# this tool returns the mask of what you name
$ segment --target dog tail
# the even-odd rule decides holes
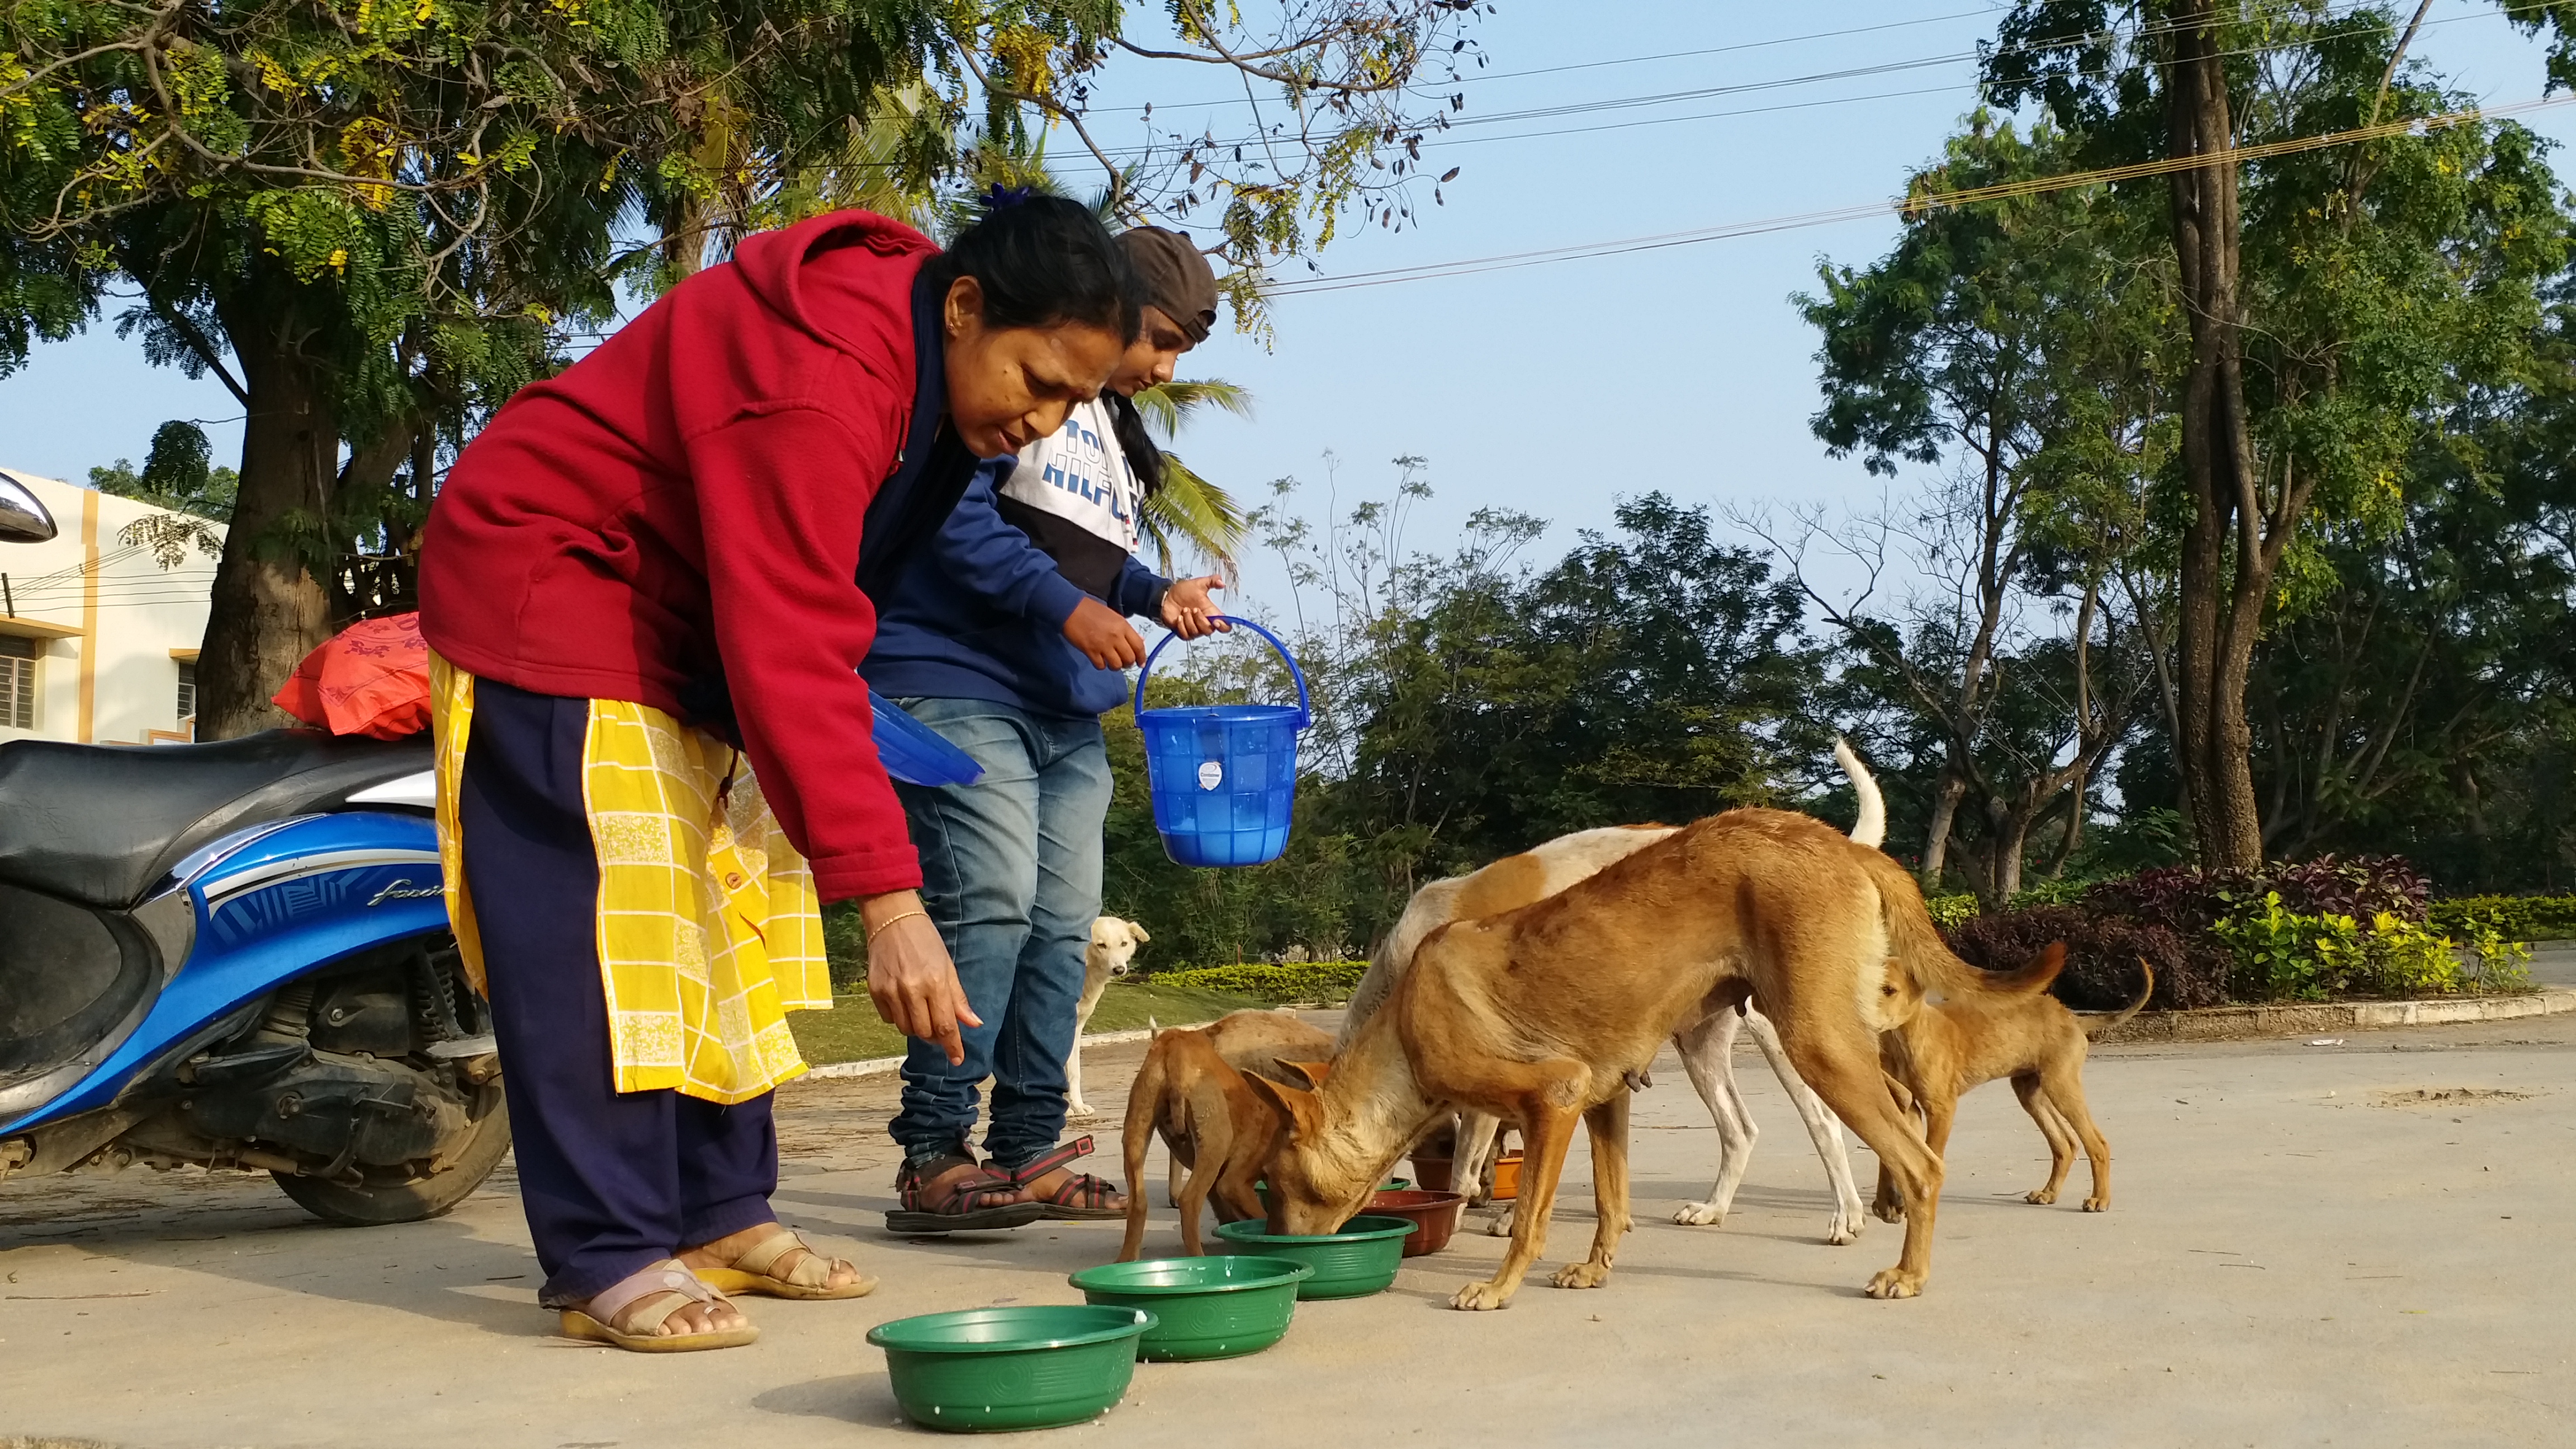
[[[2064,968],[2064,944],[2053,944],[2028,965],[2014,972],[1987,971],[1970,964],[1952,952],[1932,921],[1915,880],[1897,862],[1875,849],[1860,853],[1877,886],[1892,953],[1911,972],[1920,988],[1963,994],[1981,993],[2032,994],[2047,990]]]
[[[2110,1031],[2134,1017],[2146,1006],[2154,990],[2154,975],[2152,966],[2143,956],[2139,960],[2143,977],[2141,989],[2134,1000],[2118,1012],[2089,1022],[2084,1029],[2088,1042],[2097,1042]]]
[[[1168,1076],[1166,1044],[1180,1034],[1176,1031],[1158,1034],[1149,1047],[1129,1094],[1123,1126],[1121,1145],[1126,1184],[1127,1210],[1124,1238],[1119,1261],[1133,1261],[1140,1255],[1148,1212],[1148,1195],[1145,1189],[1145,1161]]]
[[[1834,744],[1835,758],[1850,780],[1858,801],[1858,818],[1849,836],[1855,843],[1874,848],[1883,846],[1886,830],[1886,816],[1883,798],[1872,776],[1845,739],[1837,737]]]

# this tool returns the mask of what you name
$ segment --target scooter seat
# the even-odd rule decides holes
[[[26,739],[0,744],[0,881],[102,908],[131,908],[186,854],[237,828],[338,807],[358,792],[431,768],[433,750],[427,733],[391,742],[306,730],[280,730],[214,743],[178,746],[87,746]]]

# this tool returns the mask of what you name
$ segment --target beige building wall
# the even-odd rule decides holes
[[[33,737],[75,742],[150,744],[183,741],[192,736],[193,718],[183,713],[182,682],[192,668],[205,627],[216,560],[192,547],[175,568],[163,569],[149,548],[122,535],[138,520],[165,512],[136,501],[21,472],[0,469],[35,493],[56,520],[59,536],[48,544],[0,544],[0,670],[33,650],[34,694],[31,728],[0,716],[0,740]]]

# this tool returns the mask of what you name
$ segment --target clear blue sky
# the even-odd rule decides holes
[[[1282,300],[1272,350],[1224,333],[1184,360],[1184,375],[1225,377],[1255,391],[1258,417],[1199,422],[1179,445],[1199,470],[1248,497],[1289,473],[1320,495],[1326,449],[1340,456],[1343,496],[1386,489],[1397,454],[1427,456],[1437,497],[1419,516],[1415,540],[1430,545],[1474,507],[1494,503],[1536,513],[1558,525],[1551,547],[1608,518],[1614,497],[1659,487],[1687,501],[1872,500],[1880,487],[1853,463],[1829,460],[1806,429],[1815,401],[1812,336],[1785,299],[1812,282],[1818,258],[1864,263],[1892,241],[1893,216],[1657,251]],[[1507,2],[1479,31],[1497,77],[1472,83],[1464,118],[1724,86],[1766,86],[1730,95],[1463,128],[1424,147],[1427,165],[1465,168],[1417,233],[1357,233],[1324,254],[1327,271],[1352,273],[1769,218],[1890,199],[1974,103],[1972,51],[2002,10],[1973,0],[1846,0],[1831,6]],[[0,383],[0,465],[80,481],[91,464],[142,456],[153,427],[171,416],[213,420],[219,458],[238,452],[238,407],[218,384],[151,367],[104,322]],[[2512,33],[2492,0],[2438,0],[2416,51],[2489,105],[2540,96],[2542,48]],[[2576,140],[2576,106],[2525,118],[2542,135]],[[1158,97],[1158,110],[1219,93],[1205,89]],[[1780,81],[1870,68],[1878,73],[1784,85]],[[1277,575],[1248,559],[1256,594]]]

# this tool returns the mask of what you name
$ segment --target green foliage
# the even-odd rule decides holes
[[[1174,453],[1165,448],[1163,485],[1145,501],[1139,522],[1142,533],[1157,551],[1160,573],[1175,577],[1174,544],[1182,544],[1208,563],[1230,568],[1248,530],[1248,519],[1243,508],[1227,490],[1201,476]],[[1245,418],[1252,416],[1252,397],[1247,390],[1223,380],[1178,380],[1141,389],[1132,400],[1147,423],[1166,439],[1173,437],[1193,414],[1212,406]]]
[[[2034,907],[2072,905],[2081,902],[2091,889],[2093,882],[2075,878],[2061,878],[2041,882],[2016,892],[2007,903],[2007,908],[2016,910]]]
[[[1151,979],[1153,985],[1223,992],[1276,1004],[1305,1003],[1336,1004],[1347,999],[1368,967],[1366,961],[1350,961],[1279,964],[1251,963],[1159,972]]]
[[[2469,989],[2510,990],[2528,987],[2521,963],[2529,953],[2487,931],[2476,932],[2468,944],[2473,965],[2463,966],[2457,941],[2418,922],[2384,911],[2364,921],[2339,913],[2302,914],[2285,909],[2278,891],[2268,891],[2259,899],[2237,898],[2211,930],[2234,954],[2236,966],[2230,992],[2238,1000],[2321,1000],[2354,996],[2406,997],[2447,994]]]
[[[89,469],[89,486],[104,492],[132,498],[219,523],[230,519],[238,489],[238,473],[232,468],[211,465],[211,445],[202,428],[193,422],[174,420],[162,424],[154,433],[144,468],[138,473],[126,459],[118,459],[114,465]]]
[[[2432,903],[2429,923],[2436,929],[2455,935],[2484,932],[2513,943],[2576,938],[2576,895],[2546,896],[2489,896],[2452,897]]]
[[[2062,189],[1966,207],[1937,204],[1941,196],[2075,171],[2079,141],[2042,124],[2025,131],[1980,111],[1909,188],[1913,205],[1895,247],[1865,269],[1822,266],[1819,293],[1793,298],[1818,335],[1823,404],[1811,426],[1834,455],[1859,455],[1872,473],[1938,470],[1916,505],[1829,531],[1810,513],[1799,539],[1778,545],[1794,559],[1822,544],[1867,568],[1870,585],[1846,605],[1801,574],[1846,646],[1839,691],[1866,720],[1873,756],[1938,770],[1950,804],[1924,820],[1926,859],[1960,859],[1980,897],[1998,904],[2017,889],[2035,833],[2054,837],[2054,871],[2072,854],[2093,779],[2147,703],[2157,590],[2147,580],[2147,491],[2172,451],[2168,388],[2175,317],[2168,264],[2140,205],[2108,188]],[[1918,582],[1893,594],[1878,587],[1890,553],[1907,554]]]
[[[1935,925],[1945,930],[1959,926],[1980,914],[1978,897],[1973,892],[1952,892],[1926,895],[1925,904]]]

